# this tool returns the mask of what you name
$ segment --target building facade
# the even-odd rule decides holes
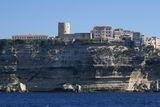
[[[124,34],[124,32],[122,28],[117,28],[119,29],[114,29],[113,32],[113,38],[116,40],[121,40]]]
[[[43,40],[48,39],[48,36],[46,35],[35,35],[30,34],[26,35],[16,35],[12,36],[12,39],[17,40],[15,39],[26,40]]]
[[[143,35],[139,32],[133,32],[133,37],[134,47],[141,47],[144,43],[144,35]]]
[[[133,40],[133,31],[128,30],[124,30],[124,37],[131,38],[129,39]]]
[[[59,39],[67,42],[69,41],[76,40],[88,40],[92,39],[92,37],[90,33],[75,33],[71,34],[65,34],[61,36],[58,36]]]
[[[88,40],[92,39],[91,33],[76,33],[74,34],[76,38],[76,39],[81,40]]]
[[[110,26],[95,26],[91,32],[92,38],[95,39],[105,40],[110,38],[114,38],[112,36],[112,27]]]
[[[70,23],[66,22],[59,22],[58,25],[58,36],[61,36],[65,34],[70,34]]]
[[[152,46],[156,49],[160,49],[160,38],[156,37],[146,37],[145,40],[145,42],[144,42],[146,46]]]

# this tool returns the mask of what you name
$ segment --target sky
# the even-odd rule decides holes
[[[70,22],[71,26],[71,32],[74,33],[89,32],[95,26],[103,26],[101,25],[111,26],[114,28],[123,28],[129,30],[137,31],[141,32],[147,36],[160,36],[160,0],[0,0],[0,39],[5,38],[11,38],[12,35],[21,34],[43,34],[51,36],[57,35],[58,31],[57,27],[59,22]]]

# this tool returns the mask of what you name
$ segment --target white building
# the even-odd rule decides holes
[[[144,42],[146,46],[152,46],[156,49],[160,49],[160,38],[156,37],[146,37],[145,40],[145,42]]]
[[[133,31],[128,30],[124,30],[124,37],[129,38],[132,40],[133,40]]]
[[[122,28],[117,28],[119,29],[114,29],[113,32],[113,38],[116,40],[121,40],[124,34],[124,32]]]
[[[114,38],[112,36],[112,27],[108,26],[95,26],[91,32],[92,38],[95,39],[105,40],[110,38]]]

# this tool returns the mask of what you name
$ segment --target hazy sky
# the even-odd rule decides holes
[[[113,27],[113,28],[117,28],[122,27],[122,28],[141,32],[147,35],[160,36],[160,0],[0,0],[0,38],[9,38],[15,34],[26,34],[30,33],[37,34],[46,34],[51,36],[57,34],[57,23],[60,21],[67,21],[71,23],[71,33],[80,32],[89,32],[93,26],[100,25],[109,25]]]

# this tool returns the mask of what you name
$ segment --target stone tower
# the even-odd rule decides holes
[[[70,23],[66,22],[59,22],[58,25],[58,36],[60,36],[66,34],[70,34]]]

